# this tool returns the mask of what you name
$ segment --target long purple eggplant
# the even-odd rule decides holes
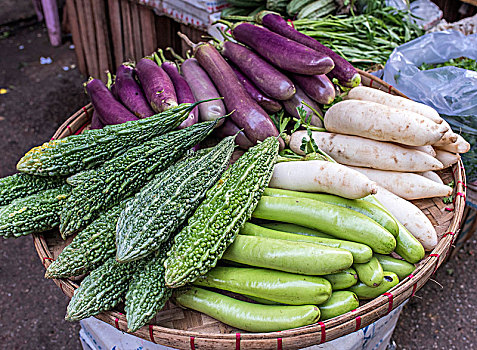
[[[148,102],[141,87],[136,81],[134,68],[128,65],[123,64],[119,66],[116,72],[116,77],[113,86],[116,94],[124,105],[136,116],[141,119],[149,117],[155,114]]]
[[[160,55],[161,63],[162,61],[161,67],[167,74],[170,78],[174,86],[176,95],[177,97],[177,101],[179,104],[184,103],[192,103],[196,102],[195,98],[187,82],[181,74],[180,74],[176,64],[173,62],[166,60],[163,54],[162,50],[159,50]],[[180,124],[179,129],[182,129],[192,125],[198,122],[198,109],[197,107],[189,113],[188,118]],[[158,60],[159,56],[156,56],[156,60]]]
[[[317,51],[330,57],[334,61],[335,67],[327,74],[330,79],[336,78],[342,86],[353,87],[360,85],[361,77],[354,67],[345,59],[333,51],[316,40],[296,30],[292,27],[279,15],[273,12],[263,11],[258,14],[256,18],[258,23],[260,23],[267,28],[276,33],[290,39],[307,46]]]
[[[222,139],[228,136],[236,135],[235,142],[239,147],[243,149],[247,149],[253,146],[253,144],[247,137],[244,132],[240,130],[238,126],[231,120],[227,118],[222,126],[218,127],[215,131],[216,136]]]
[[[263,109],[269,113],[276,113],[282,109],[282,105],[275,100],[267,96],[260,91],[258,89],[237,67],[231,64],[232,69],[241,83],[249,94]]]
[[[195,58],[191,58],[184,61],[181,66],[181,70],[196,100],[199,101],[210,99],[219,98],[220,95],[207,73],[199,64]],[[206,121],[215,120],[225,115],[226,111],[223,101],[220,99],[202,103],[199,106],[199,113],[201,121]],[[223,120],[219,121],[219,125],[223,124]]]
[[[334,62],[329,56],[308,47],[302,44],[289,39],[266,28],[248,23],[240,23],[232,26],[232,35],[238,41],[247,45],[252,48],[263,57],[276,66],[286,71],[295,73],[308,75],[325,74],[331,71],[334,67]]]
[[[93,111],[93,113],[90,128],[91,130],[98,129],[102,129],[104,126],[104,124],[102,123],[96,110]]]
[[[231,41],[225,41],[222,50],[222,55],[229,59],[231,61],[263,92],[274,99],[281,100],[286,100],[292,97],[295,92],[295,87],[290,79],[253,51],[240,44],[235,43]]]
[[[137,120],[138,118],[119,102],[116,100],[111,92],[101,80],[97,79],[91,79],[85,84],[86,90],[90,98],[94,108],[98,113],[99,118],[104,125],[120,124],[128,121]]]
[[[136,72],[147,99],[153,110],[159,113],[178,105],[175,90],[171,80],[164,70],[151,59],[147,58],[142,58],[136,65]]]
[[[229,112],[234,111],[231,116],[232,119],[237,126],[242,129],[253,144],[262,141],[271,136],[278,136],[279,132],[268,115],[250,96],[242,85],[229,65],[214,46],[208,43],[193,44],[187,37],[180,33],[180,35],[189,45],[193,47],[195,57],[199,63],[207,72],[223,97],[226,106]]]
[[[291,76],[294,82],[311,98],[315,101],[321,104],[328,104],[332,102],[335,98],[335,87],[333,83],[328,79],[326,75],[306,75],[292,74]]]
[[[297,87],[297,91],[295,95],[289,100],[283,102],[284,107],[287,112],[296,118],[300,118],[299,113],[298,115],[297,107],[303,107],[307,115],[311,115],[311,119],[310,124],[319,127],[324,127],[321,118],[311,109],[307,106],[302,103],[303,101],[310,106],[315,110],[322,115],[321,111],[318,105],[308,96],[305,93],[298,85]]]

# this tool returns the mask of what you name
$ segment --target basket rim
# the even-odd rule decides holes
[[[287,341],[287,348],[294,348],[295,341],[302,337],[313,336],[313,341],[306,344],[320,344],[358,330],[386,315],[415,294],[429,279],[446,259],[460,226],[465,205],[466,182],[465,171],[462,160],[452,167],[456,193],[454,205],[454,215],[446,232],[432,252],[420,264],[412,274],[404,279],[392,289],[352,311],[331,319],[306,326],[278,332],[260,333],[203,333],[195,331],[183,330],[155,325],[147,325],[132,334],[154,343],[183,348],[186,344],[191,348],[196,348],[198,341],[201,345],[210,341],[218,342],[223,345],[232,346],[242,342],[253,341],[255,345],[250,344],[254,349],[260,341],[260,348],[265,345],[277,348],[279,343]],[[90,103],[74,114],[63,123],[54,135],[52,139],[79,133],[87,126],[91,117],[93,108]],[[49,266],[53,258],[43,234],[32,234],[35,248],[45,268]],[[117,311],[111,310],[95,316],[95,317],[112,325],[126,333],[127,325],[125,315]],[[371,87],[377,88],[381,85],[384,91],[408,98],[395,88],[369,73],[358,70],[361,75],[371,81]],[[69,279],[52,279],[68,297],[71,297],[78,284]],[[77,130],[71,130],[70,124],[84,118],[84,120]],[[171,336],[176,338],[171,341]]]

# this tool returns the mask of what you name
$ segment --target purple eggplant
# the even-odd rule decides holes
[[[96,110],[101,121],[104,125],[119,124],[130,121],[139,119],[125,107],[120,102],[116,100],[111,92],[101,80],[97,79],[90,79],[85,85],[87,93],[89,95],[94,108]]]
[[[329,56],[308,47],[271,31],[266,28],[248,23],[240,23],[232,26],[232,35],[238,41],[247,45],[253,49],[263,57],[276,66],[286,71],[295,73],[308,75],[325,74],[331,71],[334,67],[334,62]]]
[[[250,96],[240,82],[230,66],[212,44],[206,43],[194,44],[184,35],[180,34],[188,44],[194,48],[194,55],[198,62],[207,72],[217,87],[220,94],[224,97],[224,101],[228,111],[232,113],[231,118],[238,127],[242,129],[253,144],[262,141],[271,136],[279,136],[279,132],[268,115]]]
[[[294,117],[299,119],[300,117],[297,110],[297,107],[303,107],[307,115],[307,116],[311,115],[311,119],[310,124],[319,127],[323,127],[322,119],[311,109],[307,106],[301,102],[304,102],[313,108],[322,117],[321,111],[318,105],[308,96],[305,93],[299,86],[296,86],[297,92],[292,98],[288,100],[283,102],[284,107],[287,112]]]
[[[286,100],[291,98],[295,92],[295,87],[290,79],[254,52],[240,44],[229,41],[225,41],[223,45],[222,54],[224,56],[234,63],[259,89],[272,98],[279,100]]]
[[[332,102],[335,98],[335,87],[333,83],[328,79],[326,75],[306,75],[292,74],[291,76],[294,82],[311,98],[315,101],[321,104],[328,104]]]
[[[216,136],[217,136],[221,139],[226,138],[224,137],[236,135],[235,142],[239,147],[243,149],[247,149],[253,146],[253,144],[247,137],[244,132],[240,130],[238,126],[231,120],[227,118],[222,126],[218,127],[215,131]]]
[[[115,80],[111,90],[117,95],[119,100],[136,116],[141,119],[149,117],[155,114],[148,102],[141,87],[136,81],[134,68],[128,65],[122,64],[117,70]]]
[[[360,75],[357,71],[348,61],[327,47],[323,45],[316,40],[296,30],[292,27],[279,15],[273,12],[263,11],[257,15],[257,22],[274,32],[287,38],[293,40],[330,57],[334,61],[335,67],[327,74],[330,79],[336,78],[341,85],[348,87],[354,87],[359,85],[361,81]]]
[[[195,58],[191,58],[184,61],[181,66],[181,70],[196,100],[199,101],[216,98],[220,97],[220,96],[214,84],[208,75],[200,65]],[[226,114],[226,110],[223,101],[221,99],[202,103],[199,106],[199,114],[202,121],[216,120]],[[219,121],[219,125],[223,124],[223,120]]]
[[[91,122],[90,127],[91,130],[98,129],[102,129],[104,126],[104,124],[102,123],[96,110],[94,110],[93,113]]]
[[[275,100],[267,96],[260,91],[258,89],[237,67],[231,64],[232,69],[241,83],[249,94],[263,109],[269,113],[275,113],[281,110],[282,108],[281,104]]]
[[[175,90],[171,80],[164,70],[151,59],[147,58],[142,58],[136,65],[136,72],[144,91],[146,97],[153,110],[159,113],[178,105]]]
[[[193,94],[187,82],[181,74],[180,74],[176,64],[173,62],[166,60],[163,54],[162,50],[159,50],[162,62],[161,67],[167,74],[170,78],[174,86],[176,95],[177,97],[177,101],[179,104],[184,103],[192,103],[196,102]],[[197,107],[189,113],[189,117],[185,121],[180,124],[179,129],[182,129],[192,125],[198,122],[198,109]],[[160,59],[157,55],[155,59]]]

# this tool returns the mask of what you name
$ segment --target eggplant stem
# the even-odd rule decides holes
[[[162,63],[167,62],[166,57],[165,59],[164,53],[162,49],[158,49],[159,56],[162,61]]]
[[[187,49],[186,56],[188,59],[192,58],[191,52],[192,51],[188,50]]]
[[[221,44],[221,41],[218,39],[212,36],[206,35],[202,35],[201,38],[207,40],[211,40],[218,44]]]
[[[111,89],[111,87],[115,78],[112,73],[108,70],[106,72],[107,76],[107,80],[106,87],[109,89]]]
[[[193,43],[187,36],[179,31],[177,33],[181,39],[185,41],[186,44],[194,49],[197,47],[197,44]]]
[[[174,51],[172,47],[168,47],[167,46],[166,51],[169,51],[172,56],[177,60],[182,63],[184,62],[184,58],[183,58],[178,54]]]

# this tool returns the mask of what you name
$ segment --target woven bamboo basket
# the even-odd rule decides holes
[[[297,349],[326,342],[356,331],[374,322],[387,314],[413,296],[431,277],[446,258],[454,241],[455,236],[460,226],[465,204],[465,174],[463,165],[460,161],[453,168],[440,171],[439,175],[446,181],[455,180],[454,202],[448,205],[444,204],[441,198],[428,199],[413,201],[429,218],[435,227],[439,237],[439,242],[435,249],[422,260],[414,272],[389,291],[354,310],[338,317],[311,325],[279,332],[261,333],[244,333],[203,314],[193,311],[181,309],[170,302],[152,319],[150,324],[139,329],[134,335],[153,342],[179,349],[215,349],[219,350],[232,349]],[[63,241],[57,231],[33,235],[34,245],[46,269],[72,239]],[[89,104],[68,119],[56,132],[52,139],[62,138],[74,134],[78,134],[88,127],[93,108]],[[118,329],[125,332],[127,328],[126,316],[117,307],[115,310],[104,312],[95,317],[112,325]],[[368,73],[360,71],[363,85],[383,90],[394,95],[405,96],[390,85]],[[54,281],[67,296],[71,298],[79,283],[77,279],[54,279]]]

